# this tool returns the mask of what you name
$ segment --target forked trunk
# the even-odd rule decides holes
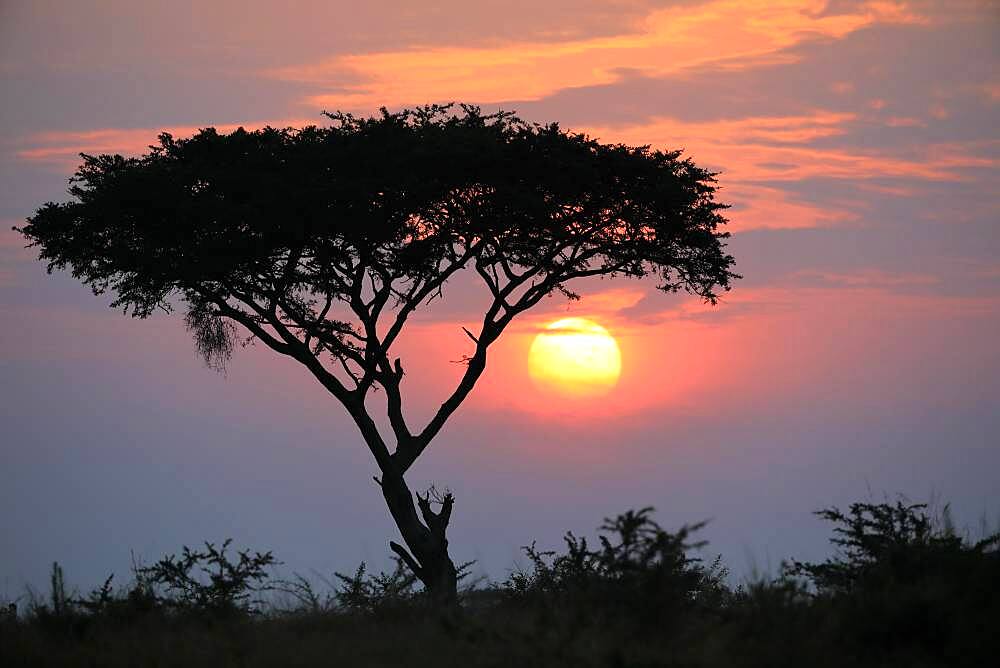
[[[381,481],[382,491],[391,514],[404,540],[406,547],[390,541],[390,547],[398,554],[424,585],[433,601],[442,606],[450,606],[457,601],[457,570],[448,553],[448,542],[446,533],[454,500],[450,493],[444,495],[440,511],[435,513],[431,507],[429,497],[417,497],[416,505],[412,493],[401,476],[386,474]]]

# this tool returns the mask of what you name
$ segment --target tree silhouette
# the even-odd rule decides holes
[[[548,125],[529,124],[509,113],[484,114],[475,106],[431,106],[363,118],[335,112],[330,127],[239,129],[227,135],[208,128],[185,140],[164,133],[143,157],[87,156],[71,181],[71,202],[45,204],[19,229],[54,270],[68,268],[97,294],[112,291],[115,306],[137,318],[183,305],[199,351],[211,367],[224,366],[243,327],[250,337],[299,362],[350,412],[382,475],[376,479],[406,546],[390,544],[432,594],[445,600],[455,597],[456,573],[445,539],[454,499],[412,495],[404,476],[472,389],[486,367],[488,350],[514,318],[556,291],[573,298],[567,283],[587,276],[656,276],[663,291],[684,289],[714,303],[719,289],[730,288],[732,257],[724,253],[722,205],[714,200],[714,175],[675,153],[604,143]],[[416,427],[403,416],[402,362],[390,352],[412,312],[441,295],[446,282],[462,269],[472,269],[492,296],[476,333],[466,329],[472,347],[461,379],[427,423]],[[380,429],[366,400],[381,387],[388,427]]]

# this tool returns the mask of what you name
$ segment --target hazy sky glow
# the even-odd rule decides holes
[[[62,199],[80,152],[142,152],[161,130],[187,136],[202,127],[322,124],[321,109],[356,112],[455,100],[502,108],[611,141],[679,150],[720,173],[721,200],[731,204],[730,249],[744,278],[715,308],[686,295],[662,295],[645,282],[596,280],[576,286],[582,300],[546,299],[497,343],[481,384],[412,471],[412,487],[448,486],[457,494],[451,541],[456,560],[478,559],[485,572],[500,578],[531,539],[550,547],[567,528],[584,534],[608,514],[652,504],[666,526],[712,518],[705,535],[736,572],[823,553],[825,530],[808,511],[884,493],[951,501],[962,524],[1000,517],[995,491],[1000,467],[1000,197],[1000,11],[995,3],[970,1],[749,0],[355,3],[305,1],[251,7],[245,2],[25,2],[0,3],[0,310],[0,363],[3,429],[0,475],[0,594],[43,579],[51,560],[64,562],[69,580],[90,587],[112,570],[125,574],[130,548],[150,559],[209,538],[275,551],[292,571],[347,569],[362,558],[383,566],[394,530],[370,477],[375,467],[344,411],[305,372],[261,347],[239,350],[226,377],[202,367],[179,316],[130,321],[63,273],[50,277],[11,228],[45,201]],[[471,281],[457,279],[401,340],[411,422],[429,414],[457,379],[468,342],[460,326],[476,321],[483,298]],[[565,317],[590,318],[610,331],[621,349],[621,378],[611,394],[571,401],[547,393],[530,379],[527,360],[531,339],[549,323]]]

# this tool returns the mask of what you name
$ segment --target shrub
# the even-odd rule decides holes
[[[267,569],[278,563],[270,551],[262,553],[245,550],[237,552],[238,560],[234,562],[226,553],[232,539],[226,539],[219,548],[206,541],[204,551],[193,550],[184,545],[181,556],[168,555],[152,566],[138,569],[141,582],[154,589],[162,589],[167,594],[157,600],[180,610],[218,615],[254,613],[258,611],[250,597],[254,593],[269,590]]]
[[[908,651],[919,651],[942,661],[954,661],[963,656],[986,656],[985,641],[991,634],[987,620],[1000,618],[1000,603],[996,594],[1000,589],[1000,533],[973,542],[956,534],[947,518],[947,506],[940,521],[926,514],[927,504],[908,504],[898,500],[895,504],[854,503],[846,513],[834,507],[818,511],[817,515],[834,524],[832,543],[838,548],[834,556],[821,563],[793,561],[785,566],[786,577],[803,579],[814,591],[813,607],[825,609],[836,624],[838,641],[857,648],[860,653]]]
[[[394,569],[391,573],[384,572],[374,575],[367,573],[366,563],[362,562],[352,576],[336,572],[335,576],[341,583],[334,594],[339,608],[348,612],[377,615],[383,615],[399,611],[414,602],[418,594],[417,587],[418,579],[397,556]]]
[[[546,599],[561,606],[586,607],[598,614],[603,612],[656,622],[680,610],[695,607],[716,607],[726,605],[731,595],[725,583],[726,573],[719,558],[706,567],[699,558],[689,556],[689,551],[703,546],[705,542],[690,542],[691,535],[703,527],[704,523],[684,526],[674,533],[664,530],[651,518],[652,508],[647,507],[637,511],[629,511],[612,519],[606,519],[599,529],[600,548],[592,549],[586,540],[569,532],[565,536],[566,551],[561,554],[551,551],[538,551],[534,543],[523,548],[531,564],[531,570],[517,569],[499,588],[507,599],[527,603],[536,603]]]
[[[957,535],[947,519],[947,505],[944,510],[944,520],[936,523],[926,512],[927,504],[908,504],[898,500],[895,504],[853,503],[846,514],[835,507],[821,510],[814,513],[835,525],[830,542],[837,547],[837,554],[821,563],[793,561],[784,568],[788,576],[806,578],[821,595],[845,594],[863,589],[912,585],[942,574],[956,576],[965,571],[996,563],[1000,532],[973,543]]]

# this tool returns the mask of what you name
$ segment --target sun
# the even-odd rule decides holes
[[[621,355],[616,341],[605,328],[592,321],[581,318],[565,318],[552,323],[536,336],[530,348],[528,358],[529,372],[533,380],[543,389],[574,397],[590,397],[606,394],[617,384],[621,371]]]

